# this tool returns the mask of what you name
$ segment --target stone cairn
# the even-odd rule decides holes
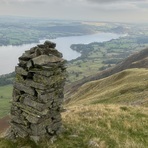
[[[13,95],[13,99],[11,109],[11,125],[8,137],[12,139],[19,137],[23,138],[28,137],[36,141],[37,141],[45,137],[50,138],[58,134],[61,130],[62,125],[61,118],[62,102],[64,97],[63,92],[66,75],[65,61],[66,60],[62,59],[62,54],[55,49],[56,44],[49,41],[46,41],[45,43],[32,48],[24,53],[20,58],[19,56],[19,62],[18,66],[16,66],[15,70],[16,74],[16,78],[14,84]]]

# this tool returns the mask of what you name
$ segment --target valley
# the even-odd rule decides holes
[[[122,61],[129,56],[147,47],[148,46],[148,42],[143,43],[142,41],[139,44],[137,40],[138,37],[125,36],[118,39],[116,39],[101,43],[93,42],[95,43],[85,44],[81,44],[71,45],[71,48],[76,51],[81,53],[81,57],[78,57],[77,59],[69,61],[68,64],[68,70],[69,74],[68,83],[71,83],[86,77],[94,74],[101,71],[114,66]],[[142,40],[142,36],[141,35],[141,40]]]
[[[11,23],[6,20],[3,22],[7,25],[0,23],[1,27],[0,34],[1,32],[0,45],[19,45],[27,43],[38,42],[42,38],[48,38],[53,39],[58,37],[86,35],[99,32],[126,34],[122,37],[102,42],[94,42],[87,44],[72,44],[70,48],[81,55],[80,57],[67,61],[67,66],[68,76],[65,87],[65,98],[63,106],[65,110],[62,112],[63,128],[63,133],[51,141],[45,139],[37,145],[33,142],[27,139],[19,139],[16,143],[0,138],[0,146],[9,148],[13,148],[25,146],[41,148],[45,147],[58,148],[73,148],[77,147],[84,148],[117,148],[115,147],[128,148],[146,148],[148,144],[147,140],[148,118],[148,57],[148,40],[148,28],[145,24],[143,27],[133,24],[111,23],[84,22],[66,21],[50,21],[40,20],[36,22],[35,20],[28,22],[23,32],[21,27],[24,21],[18,23],[16,18],[16,22],[12,21]],[[0,123],[8,122],[10,109],[10,104],[12,96],[12,90],[15,73],[9,73],[11,74],[1,75],[0,79]]]
[[[71,21],[54,20],[42,19],[29,18],[15,17],[0,17],[0,46],[5,45],[20,45],[30,43],[37,43],[41,39],[47,38],[52,39],[59,37],[81,35],[87,34],[91,34],[95,33],[95,31],[92,27],[87,25],[83,25],[79,22]]]

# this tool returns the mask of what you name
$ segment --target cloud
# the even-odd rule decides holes
[[[136,2],[147,2],[148,0],[139,0],[141,1],[137,0],[129,0],[131,1],[127,0],[85,0],[91,3],[93,2],[94,3],[100,3],[98,4],[105,3],[110,3],[108,4],[113,3],[123,3],[127,2],[131,3]]]
[[[104,20],[109,21],[113,20],[118,21],[125,21],[140,20],[147,21],[148,23],[148,0],[1,0],[0,8],[1,12],[0,16],[1,15],[13,15],[28,16],[43,17],[65,19],[77,19],[82,20],[80,19],[91,20]]]
[[[55,2],[66,3],[71,3],[75,1],[79,3],[83,2],[83,3],[87,2],[92,3],[104,4],[105,2],[105,4],[116,3],[122,3],[126,2],[131,3],[135,3],[148,2],[148,0],[129,0],[131,1],[127,0],[1,0],[1,2],[6,3],[15,2],[19,2],[17,3],[21,2],[25,2],[23,3],[30,2],[28,3],[32,2],[30,3],[35,2],[33,3],[40,2],[44,2],[42,3],[46,2],[49,3],[53,2],[57,1]]]
[[[36,4],[40,3],[51,2],[54,0],[48,0],[50,1],[46,0],[1,0],[1,3],[9,4],[18,3],[16,4],[23,3],[35,3],[33,4],[37,3]]]
[[[148,9],[148,0],[129,0],[131,1],[127,0],[85,0],[90,6],[96,8],[94,9],[109,10],[115,11],[120,10],[122,10],[120,11],[125,10],[125,11],[129,10],[133,11],[134,10],[138,10],[143,11],[144,9]]]

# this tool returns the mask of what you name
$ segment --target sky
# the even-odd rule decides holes
[[[143,23],[144,22],[148,23],[148,0],[0,0],[0,15],[16,16],[35,17],[42,18],[59,19],[74,20],[101,21],[122,22],[135,22],[139,23],[139,22]]]

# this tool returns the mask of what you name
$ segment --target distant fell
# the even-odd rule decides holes
[[[80,86],[78,90],[77,91],[72,93],[69,100],[68,105],[76,105],[83,104],[87,105],[92,104],[114,104],[131,105],[135,105],[148,106],[148,69],[142,68],[139,69],[136,68],[132,69],[128,69],[103,79],[99,80],[92,81],[84,84],[85,85]]]

